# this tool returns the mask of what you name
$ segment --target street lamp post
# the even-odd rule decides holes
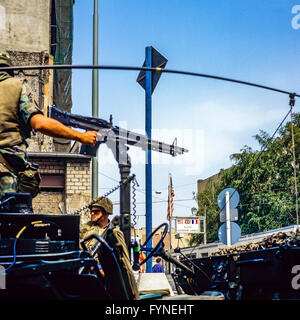
[[[92,116],[99,119],[99,73],[98,69],[93,69],[92,74]],[[98,0],[94,0],[93,26],[93,65],[98,65]],[[92,158],[92,198],[98,197],[98,160],[97,156]]]

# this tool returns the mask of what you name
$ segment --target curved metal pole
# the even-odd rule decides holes
[[[18,70],[29,70],[52,69],[90,69],[113,70],[125,70],[140,71],[140,70],[157,72],[178,74],[194,76],[208,78],[236,83],[255,87],[276,92],[290,95],[292,94],[296,97],[300,97],[300,95],[296,93],[283,90],[255,83],[240,80],[229,78],[211,75],[205,74],[186,71],[156,68],[139,67],[129,66],[115,66],[93,65],[41,65],[37,66],[24,66],[4,67],[0,67],[0,71],[11,70],[11,71]]]

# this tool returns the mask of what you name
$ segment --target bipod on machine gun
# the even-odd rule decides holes
[[[133,146],[141,149],[145,151],[150,150],[157,152],[168,154],[174,157],[188,152],[186,148],[178,147],[175,143],[169,144],[150,139],[145,135],[124,129],[113,125],[111,116],[109,122],[103,119],[78,115],[63,111],[55,106],[48,106],[48,116],[58,121],[67,126],[88,130],[98,131],[101,135],[101,136],[94,147],[82,145],[79,153],[95,157],[98,149],[101,144],[105,143],[112,152],[119,166],[120,175],[122,185],[120,189],[120,206],[121,226],[128,248],[130,245],[130,225],[131,221],[130,214],[130,183],[124,184],[122,182],[127,180],[130,174],[131,164],[130,156],[128,154],[129,147]]]

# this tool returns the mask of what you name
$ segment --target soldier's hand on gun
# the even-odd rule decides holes
[[[86,131],[81,134],[80,139],[79,141],[83,144],[93,145],[92,146],[94,147],[98,139],[102,136],[99,132],[93,131]]]

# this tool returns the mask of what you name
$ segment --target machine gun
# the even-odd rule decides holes
[[[85,155],[96,156],[100,144],[105,143],[112,152],[119,166],[119,168],[121,179],[120,181],[124,183],[130,175],[131,161],[128,152],[130,146],[138,147],[145,151],[150,150],[167,154],[173,156],[181,155],[189,150],[177,146],[175,142],[171,145],[158,141],[150,139],[145,135],[130,131],[124,129],[113,125],[111,116],[109,122],[102,119],[91,117],[86,117],[65,112],[54,106],[48,106],[48,116],[60,122],[65,125],[86,130],[91,130],[98,131],[101,135],[94,147],[82,145],[80,149],[80,153]],[[126,221],[126,224],[122,222],[121,229],[125,236],[126,244],[130,247],[131,238],[130,233],[130,184],[127,183],[122,185],[120,189],[120,207],[121,221]]]
[[[128,147],[131,146],[139,147],[143,150],[151,150],[162,153],[169,154],[174,157],[175,156],[188,152],[188,150],[174,144],[168,144],[158,141],[150,139],[145,135],[130,131],[113,125],[111,116],[109,122],[99,118],[88,117],[72,114],[61,110],[54,106],[48,106],[48,116],[64,124],[64,125],[82,129],[98,131],[102,135],[94,147],[82,145],[81,148],[80,153],[92,156],[96,156],[97,151],[101,143],[106,143],[107,145],[112,151],[118,163],[127,163],[129,160],[127,153]]]

